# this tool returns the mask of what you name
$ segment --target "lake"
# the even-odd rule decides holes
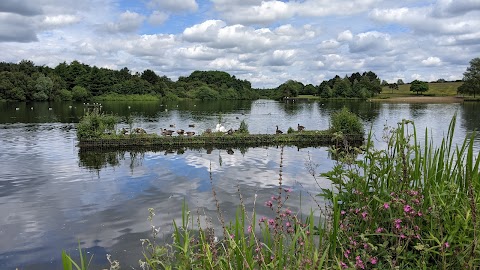
[[[155,208],[154,224],[162,229],[160,234],[168,241],[172,231],[172,220],[180,218],[183,201],[188,203],[192,215],[211,218],[210,223],[218,225],[216,205],[212,193],[212,183],[226,219],[231,220],[239,203],[239,190],[248,209],[255,207],[259,216],[274,216],[263,203],[277,192],[281,158],[283,158],[282,177],[283,185],[294,190],[286,204],[293,212],[306,213],[318,203],[309,197],[318,193],[321,187],[330,188],[329,181],[317,174],[329,171],[336,162],[330,157],[327,147],[269,147],[234,149],[179,149],[156,152],[149,151],[81,152],[77,147],[75,126],[87,108],[81,103],[46,103],[0,103],[0,269],[61,269],[60,251],[65,250],[76,256],[79,241],[89,255],[94,254],[91,270],[109,266],[105,254],[112,254],[112,258],[119,260],[123,269],[137,268],[142,250],[140,239],[150,237],[150,224],[148,220],[148,208]],[[124,119],[132,119],[135,127],[142,127],[149,133],[160,133],[161,128],[191,130],[198,134],[220,122],[227,128],[238,128],[241,121],[245,119],[251,133],[275,133],[276,125],[285,132],[290,127],[296,128],[298,123],[309,130],[328,129],[331,113],[346,106],[361,117],[367,130],[372,129],[376,147],[383,148],[385,144],[382,140],[384,126],[394,126],[403,119],[415,120],[420,139],[424,136],[425,127],[429,129],[429,134],[438,144],[447,131],[450,120],[457,114],[455,142],[462,142],[465,137],[480,127],[480,103],[432,104],[399,104],[356,101],[327,101],[290,104],[268,100],[207,102],[189,101],[174,103],[139,102],[111,102],[102,104],[102,111],[122,116],[123,121],[117,128],[128,127]],[[480,136],[475,136],[475,152],[480,149]],[[315,178],[310,175],[307,167],[315,168]]]

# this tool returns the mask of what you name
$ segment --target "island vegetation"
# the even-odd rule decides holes
[[[240,79],[223,71],[194,71],[188,76],[180,76],[176,82],[166,76],[159,75],[148,68],[142,72],[132,72],[127,67],[117,70],[92,66],[75,61],[69,63],[63,62],[52,68],[47,66],[39,66],[28,60],[23,60],[18,63],[12,63],[0,62],[0,100],[21,101],[66,101],[70,100],[81,101],[131,100],[146,101],[189,99],[206,100],[252,100],[260,98],[266,98],[279,100],[292,97],[333,98],[347,98],[366,99],[377,96],[386,90],[396,91],[405,83],[400,79],[394,83],[389,83],[379,78],[373,71],[369,71],[361,73],[357,72],[342,77],[338,75],[331,79],[323,81],[319,85],[307,84],[293,80],[289,80],[275,88],[267,89],[254,89],[249,81]],[[480,71],[480,61],[478,57],[470,61],[470,66],[464,74],[464,80],[458,82],[454,94],[475,95],[480,91],[479,75]],[[414,92],[425,94],[430,83],[413,81]],[[436,83],[452,83],[440,78]],[[419,82],[422,88],[415,87]]]

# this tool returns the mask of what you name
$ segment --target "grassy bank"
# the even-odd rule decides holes
[[[429,89],[428,91],[424,93],[424,96],[433,96],[437,97],[452,96],[456,96],[458,87],[463,83],[461,82],[446,82],[444,83],[428,83]],[[405,84],[403,85],[399,85],[399,90],[389,88],[388,86],[383,87],[381,93],[374,98],[388,98],[403,97],[416,96],[416,93],[410,91],[410,84]]]
[[[142,94],[144,95],[135,94],[129,95],[113,93],[108,94],[99,96],[93,98],[93,101],[97,102],[112,101],[160,101],[161,99],[162,98],[158,95]]]

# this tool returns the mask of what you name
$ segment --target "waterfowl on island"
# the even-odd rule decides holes
[[[142,128],[135,128],[134,131],[135,133],[140,134],[146,134],[147,132]]]
[[[128,130],[124,128],[122,128],[121,133],[122,135],[126,135],[128,132]]]
[[[180,129],[176,131],[178,133],[176,134],[183,135],[184,135],[185,131],[182,129]]]
[[[174,128],[175,126],[175,124],[171,124],[168,126]]]
[[[162,131],[162,135],[167,136],[172,136],[174,131],[172,130],[163,129]]]
[[[217,124],[215,130],[215,132],[225,132],[227,131],[225,127],[220,124]]]
[[[306,128],[305,127],[299,124],[297,124],[297,127],[298,131],[302,131]]]
[[[186,132],[187,136],[194,136],[195,134],[195,132],[193,131],[188,131]]]
[[[283,131],[279,130],[278,125],[276,127],[276,134],[283,134]]]

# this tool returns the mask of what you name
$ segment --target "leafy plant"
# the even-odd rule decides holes
[[[117,117],[110,115],[106,115],[97,111],[96,109],[91,112],[87,112],[77,125],[77,135],[78,139],[93,138],[98,138],[107,133],[111,134],[115,134],[115,128],[117,121]]]
[[[355,114],[351,112],[344,106],[340,111],[334,112],[331,117],[331,126],[330,130],[332,133],[339,132],[346,134],[364,134],[364,128],[361,119]]]
[[[93,258],[93,254],[88,261],[87,263],[87,258],[86,253],[81,249],[80,242],[78,247],[79,253],[79,257],[80,261],[78,264],[74,261],[70,255],[66,253],[66,250],[62,251],[62,261],[63,269],[66,270],[70,270],[74,269],[79,270],[87,270]]]
[[[238,130],[239,133],[244,134],[249,134],[248,125],[245,121],[246,120],[242,120],[240,124],[240,126]]]

